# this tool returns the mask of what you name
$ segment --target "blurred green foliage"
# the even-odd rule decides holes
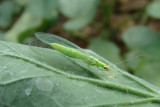
[[[28,4],[24,11],[18,20],[10,30],[6,32],[6,37],[5,35],[6,40],[17,42],[16,41],[22,42],[26,37],[27,36],[32,32],[43,27],[47,24],[49,24],[49,21],[54,20],[56,19],[58,14],[57,13],[57,0],[35,0],[35,1]]]
[[[132,73],[160,87],[160,83],[158,83],[160,74],[159,72],[160,58],[160,35],[155,31],[147,27],[147,21],[151,19],[159,21],[160,17],[160,4],[159,0],[154,0],[148,3],[145,8],[138,10],[131,17],[121,22],[118,27],[112,29],[110,22],[111,17],[114,13],[116,7],[117,0],[113,0],[109,2],[94,0],[1,0],[0,5],[0,39],[7,41],[22,43],[29,37],[33,35],[33,32],[39,31],[56,33],[60,31],[60,35],[70,35],[65,38],[73,38],[73,41],[77,42],[77,38],[81,40],[82,46],[87,47],[85,44],[87,41],[88,48],[94,51],[114,63],[118,62],[122,60],[128,59],[137,55],[141,54],[144,56],[131,60],[126,63],[121,64],[123,69],[127,69]],[[137,24],[142,26],[136,26],[132,25],[132,27],[128,29],[123,30],[122,34],[118,31],[124,26],[136,18],[141,21]],[[92,34],[97,35],[94,40]]]
[[[122,37],[123,37],[123,39],[126,44],[130,49],[131,50],[127,53],[126,54],[127,57],[136,55],[141,54],[143,55],[143,57],[139,57],[138,60],[134,61],[128,61],[128,65],[134,72],[134,74],[149,81],[150,82],[160,87],[160,82],[159,84],[160,78],[159,79],[160,73],[159,71],[160,67],[160,53],[159,55],[160,49],[160,35],[156,32],[146,27],[139,26],[135,26],[125,31]],[[152,77],[154,78],[151,78]]]
[[[160,8],[160,1],[158,0],[156,0],[154,1],[147,6],[146,11],[148,15],[154,18],[160,19],[160,12],[159,14]]]
[[[9,27],[10,23],[11,25],[12,19],[14,14],[19,11],[20,8],[19,7],[15,2],[16,1],[5,1],[1,3],[0,6],[0,26],[3,28],[5,28]]]
[[[93,19],[95,12],[97,8],[98,2],[97,0],[59,0],[59,9],[61,13],[71,19],[64,24],[64,28],[67,30],[75,30],[79,29],[83,27],[87,24]],[[72,3],[72,5],[69,4]]]

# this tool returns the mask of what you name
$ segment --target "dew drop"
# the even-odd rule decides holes
[[[26,96],[29,96],[32,90],[32,88],[27,88],[24,92]]]
[[[35,86],[40,90],[45,91],[51,91],[53,87],[52,81],[47,78],[37,78],[35,82]]]

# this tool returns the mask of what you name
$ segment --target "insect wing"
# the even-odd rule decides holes
[[[51,45],[49,44],[52,43],[56,43],[69,47],[77,50],[88,55],[89,54],[78,46],[67,40],[53,34],[46,33],[42,32],[36,32],[35,35],[36,39],[37,38],[44,43]]]
[[[36,38],[37,38],[41,41],[47,44],[53,43],[57,43],[62,45],[76,49],[80,49],[80,47],[78,47],[78,46],[74,44],[69,41],[62,38],[53,34],[46,33],[40,32],[36,32],[35,34]]]

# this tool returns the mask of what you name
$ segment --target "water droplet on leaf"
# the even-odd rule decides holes
[[[32,90],[32,88],[27,88],[24,92],[26,96],[29,96]]]

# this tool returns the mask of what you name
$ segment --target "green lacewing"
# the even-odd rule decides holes
[[[67,47],[56,43],[50,43],[51,46],[58,51],[63,54],[69,57],[70,57],[83,60],[84,61],[89,65],[93,66],[97,66],[98,68],[101,67],[108,71],[109,71],[109,66],[105,64],[102,62],[101,62],[97,59],[91,56],[86,55],[83,53],[82,53],[79,51],[72,48]]]
[[[36,32],[35,35],[38,39],[45,43],[50,45],[55,49],[61,53],[69,57],[80,59],[87,63],[88,65],[95,66],[99,68],[102,68],[108,71],[109,71],[109,66],[95,58],[91,56],[85,51],[76,45],[69,41],[53,34],[46,33],[40,32]]]
[[[106,64],[91,56],[85,51],[76,45],[69,41],[53,34],[46,33],[40,32],[36,32],[35,35],[39,40],[47,44],[52,46],[55,49],[61,53],[69,57],[80,59],[87,63],[88,65],[95,66],[99,68],[101,67],[108,71],[110,70],[109,67],[110,66]],[[124,60],[126,61],[121,61],[115,64],[116,66],[119,63],[121,63],[129,60]],[[144,56],[143,55],[139,55],[137,56],[133,58],[135,58],[140,56]],[[132,57],[131,59],[133,59]]]

